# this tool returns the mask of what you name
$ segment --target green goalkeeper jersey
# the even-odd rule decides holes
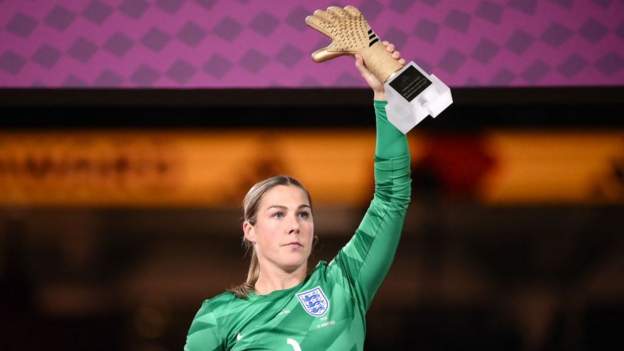
[[[406,137],[388,122],[385,111],[386,101],[375,101],[376,126],[375,169],[375,190],[373,199],[361,223],[350,241],[342,248],[331,262],[321,261],[302,283],[289,289],[274,291],[266,295],[256,295],[252,291],[246,299],[238,298],[232,293],[226,292],[204,301],[191,324],[184,351],[240,350],[283,350],[292,351],[333,350],[363,350],[366,327],[365,315],[394,258],[410,197],[410,160]]]

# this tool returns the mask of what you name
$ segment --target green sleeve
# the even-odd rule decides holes
[[[385,109],[387,101],[375,101],[376,127],[376,141],[374,167],[375,187],[374,195],[369,207],[362,221],[351,240],[340,251],[330,266],[338,267],[353,289],[356,301],[365,312],[369,308],[371,301],[386,275],[393,261],[402,230],[411,194],[410,159],[407,137],[388,121]]]
[[[184,351],[211,351],[224,350],[224,340],[220,335],[217,325],[217,320],[215,314],[212,310],[210,305],[206,300],[202,305],[193,320],[189,329],[187,336],[186,343],[184,347]]]

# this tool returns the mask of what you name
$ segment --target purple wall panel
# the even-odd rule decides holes
[[[343,57],[321,64],[314,63],[309,56],[312,51],[329,43],[329,39],[304,25],[304,17],[315,9],[338,3],[333,1],[196,0],[36,1],[0,0],[0,87],[43,87],[83,86],[114,87],[327,87],[364,85],[348,58]],[[352,2],[360,8],[380,37],[396,42],[405,57],[414,60],[453,86],[529,86],[624,85],[624,0],[470,0],[462,1],[440,0],[362,0]]]

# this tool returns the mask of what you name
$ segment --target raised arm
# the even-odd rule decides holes
[[[340,251],[331,265],[333,270],[338,268],[354,288],[357,300],[364,309],[368,309],[371,301],[386,275],[393,261],[402,230],[411,195],[410,158],[406,136],[388,121],[385,108],[387,102],[383,100],[383,86],[370,74],[362,64],[361,58],[356,58],[356,64],[375,93],[374,103],[376,119],[376,141],[374,165],[375,189],[373,199],[362,221],[351,240]],[[387,44],[388,51],[394,51],[394,47]]]

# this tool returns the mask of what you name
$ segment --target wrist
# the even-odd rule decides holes
[[[384,91],[374,91],[374,97],[373,95],[374,100],[381,100],[385,101],[385,95]]]

